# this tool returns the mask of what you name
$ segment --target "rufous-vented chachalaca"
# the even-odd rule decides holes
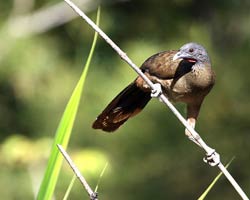
[[[187,43],[178,50],[171,50],[158,53],[148,58],[142,65],[140,69],[153,83],[160,83],[162,88],[163,93],[167,96],[170,101],[175,102],[183,102],[187,104],[187,122],[194,128],[200,109],[202,102],[213,86],[215,81],[215,75],[211,68],[211,65],[209,57],[204,47],[196,43]],[[95,120],[92,126],[95,129],[101,129],[104,131],[111,132],[117,129],[131,117],[135,116],[137,114],[144,108],[151,98],[151,89],[139,75],[137,78],[115,97]],[[189,132],[186,129],[185,133],[190,136]]]

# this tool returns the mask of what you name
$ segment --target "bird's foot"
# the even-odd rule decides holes
[[[187,128],[185,130],[185,134],[188,138],[190,140],[196,144],[201,147],[200,143],[198,141],[200,137],[199,136],[196,138],[189,132]],[[188,121],[191,127],[194,128],[195,124],[194,126],[194,123],[190,123],[190,122],[189,118]]]
[[[153,97],[157,98],[162,94],[162,90],[161,85],[162,84],[156,83],[155,82],[154,87],[151,91],[151,97]]]
[[[191,135],[189,136],[187,136],[189,140],[190,140],[196,144],[200,147],[201,147],[200,143]]]
[[[211,152],[211,153],[205,155],[207,156],[203,158],[203,160],[204,162],[209,164],[211,166],[217,166],[220,162],[220,156],[213,148]]]

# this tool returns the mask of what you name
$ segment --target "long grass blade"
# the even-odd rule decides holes
[[[108,163],[107,161],[100,175],[96,186],[94,192],[97,192],[98,188],[99,188],[100,182],[105,172],[108,165]]]
[[[72,190],[74,184],[76,179],[78,178],[74,175],[72,178],[70,183],[64,196],[63,200],[67,200],[71,190]]]
[[[38,200],[51,200],[53,195],[58,178],[59,173],[61,168],[63,158],[60,154],[58,150],[56,144],[60,144],[66,149],[70,138],[76,115],[78,110],[79,104],[81,97],[83,88],[94,51],[96,45],[98,33],[95,33],[90,52],[80,79],[77,84],[72,94],[63,114],[56,132],[55,138],[52,147],[51,153],[48,162],[44,177],[43,178],[37,197]],[[100,16],[100,8],[98,8],[97,15],[96,24],[100,25],[99,24]]]

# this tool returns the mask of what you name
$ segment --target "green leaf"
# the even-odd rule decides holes
[[[108,163],[107,161],[100,175],[96,186],[94,192],[97,192],[98,188],[100,184],[101,179],[103,176],[105,172],[108,165]]]
[[[72,179],[65,194],[63,200],[67,200],[70,192],[71,191],[75,181],[77,177],[74,175],[72,178]]]
[[[51,200],[53,195],[58,178],[59,173],[62,165],[63,158],[58,149],[56,145],[60,144],[66,149],[70,138],[75,119],[78,110],[79,104],[81,97],[83,88],[94,51],[97,39],[98,34],[95,33],[90,52],[88,58],[81,76],[71,96],[63,114],[57,129],[50,156],[48,162],[46,170],[38,193],[37,200]],[[98,8],[97,15],[96,24],[99,25],[100,13],[100,8]]]
[[[209,192],[213,187],[220,177],[221,177],[222,173],[221,171],[215,178],[212,182],[204,192],[198,199],[198,200],[202,200],[205,199],[205,198]],[[231,163],[234,159],[234,156],[225,167],[227,168]]]

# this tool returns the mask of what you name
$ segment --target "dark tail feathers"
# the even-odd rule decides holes
[[[151,98],[150,93],[148,92],[143,91],[139,88],[137,87],[135,82],[134,82],[129,85],[114,98],[111,102],[97,118],[94,122],[92,126],[95,129],[101,129],[104,131],[111,132],[116,130],[117,129],[125,122],[131,117],[132,117],[141,111],[146,105]]]

